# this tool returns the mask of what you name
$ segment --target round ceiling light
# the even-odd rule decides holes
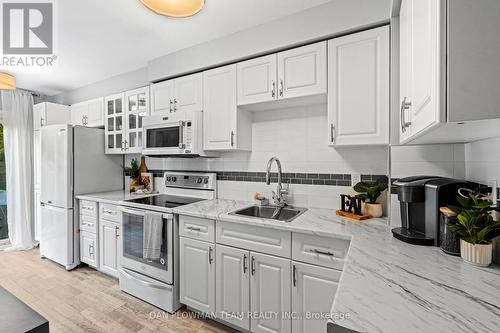
[[[175,17],[179,18],[192,16],[198,13],[203,7],[205,3],[205,0],[140,0],[146,7],[158,14],[171,17]]]
[[[12,90],[16,89],[16,78],[8,73],[0,72],[0,89],[3,89]]]

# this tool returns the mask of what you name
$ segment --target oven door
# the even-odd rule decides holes
[[[167,122],[158,121],[157,117],[150,117],[153,119],[148,119],[146,118],[143,131],[145,139],[145,144],[143,148],[143,155],[157,155],[180,154],[184,154],[185,147],[184,138],[185,121]]]
[[[122,248],[120,260],[121,266],[169,284],[173,284],[173,269],[174,265],[173,260],[173,214],[165,214],[141,210],[120,207],[122,214]]]

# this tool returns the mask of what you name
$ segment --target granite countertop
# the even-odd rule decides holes
[[[464,263],[460,257],[455,257],[444,254],[439,248],[411,245],[393,238],[388,227],[383,219],[374,219],[361,222],[357,222],[337,216],[333,210],[323,209],[310,209],[290,223],[229,215],[229,212],[252,205],[251,202],[216,199],[204,201],[176,208],[174,212],[179,214],[255,225],[304,233],[350,239],[351,243],[341,279],[331,311],[330,333],[334,324],[359,332],[495,332],[500,326],[500,267],[496,266],[481,268]]]
[[[117,204],[121,201],[126,200],[133,198],[139,198],[153,195],[155,194],[143,195],[139,195],[135,194],[133,195],[128,192],[121,190],[117,191],[114,191],[95,193],[76,195],[76,199],[93,201],[111,204]]]

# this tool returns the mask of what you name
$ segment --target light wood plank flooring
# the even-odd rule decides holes
[[[236,332],[209,319],[195,318],[195,314],[183,309],[174,315],[170,315],[147,303],[120,291],[117,280],[87,267],[80,267],[68,273],[63,267],[45,259],[40,259],[38,250],[18,252],[8,252],[0,251],[0,286],[6,289],[49,320],[51,332],[138,332],[142,333],[153,332],[203,333]]]

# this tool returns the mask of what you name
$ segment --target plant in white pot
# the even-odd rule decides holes
[[[493,202],[487,200],[483,200],[478,196],[470,193],[468,198],[458,196],[457,200],[462,207],[458,209],[451,207],[457,211],[457,223],[449,223],[450,230],[461,236],[460,246],[461,256],[466,262],[479,266],[487,266],[491,264],[492,258],[492,239],[500,235],[500,221],[495,221],[491,214]]]
[[[382,177],[376,181],[368,182],[360,182],[354,185],[353,189],[360,194],[355,196],[362,199],[364,203],[363,208],[363,213],[369,215],[373,217],[381,217],[383,213],[382,205],[376,201],[381,196],[382,192],[386,190],[388,186],[387,181],[387,177]]]

